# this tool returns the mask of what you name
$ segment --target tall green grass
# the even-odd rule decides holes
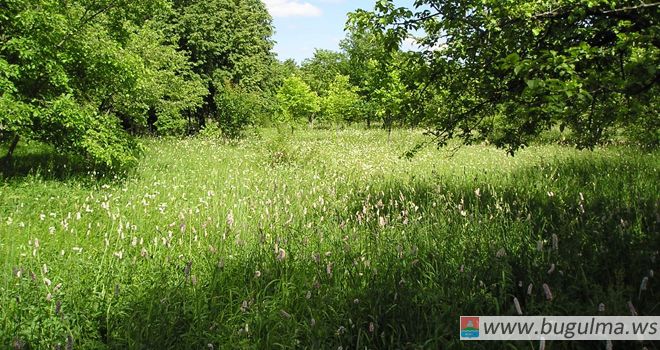
[[[539,345],[526,342],[462,344],[458,339],[459,315],[516,315],[513,299],[519,300],[524,315],[598,315],[598,304],[605,304],[604,315],[630,315],[629,301],[640,315],[660,315],[657,277],[650,277],[646,290],[640,290],[640,281],[657,270],[660,246],[660,155],[617,146],[589,152],[551,145],[530,147],[513,157],[487,146],[424,150],[411,160],[402,156],[424,138],[418,131],[395,131],[389,143],[383,130],[299,131],[289,136],[266,130],[259,136],[232,145],[208,140],[145,140],[145,157],[138,169],[117,178],[102,178],[64,158],[54,158],[34,144],[18,150],[12,169],[5,169],[0,189],[0,348],[47,349],[72,347],[78,349],[360,348],[531,348]],[[604,342],[557,342],[545,348],[604,348]],[[650,346],[654,344],[615,344],[615,348]],[[552,300],[544,294],[543,283],[552,290]]]

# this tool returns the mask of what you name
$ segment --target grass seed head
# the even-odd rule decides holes
[[[553,299],[553,295],[549,286],[547,286],[549,285],[544,283],[542,286],[543,288],[546,299],[550,301]]]

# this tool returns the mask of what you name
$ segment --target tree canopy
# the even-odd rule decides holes
[[[422,46],[420,54],[429,72],[420,82],[420,89],[436,89],[444,95],[443,104],[435,121],[435,135],[442,144],[455,135],[467,143],[487,140],[512,152],[528,143],[531,138],[556,125],[571,128],[577,136],[577,147],[592,147],[605,138],[608,132],[621,128],[636,128],[650,131],[651,142],[658,140],[658,90],[660,55],[658,30],[659,7],[657,3],[641,3],[633,1],[595,0],[577,0],[512,2],[500,0],[456,1],[416,0],[413,8],[397,7],[390,0],[378,0],[373,12],[359,10],[352,14],[350,24],[373,32],[390,52],[396,51],[403,40],[413,38]]]
[[[80,155],[90,163],[112,167],[121,167],[134,163],[139,148],[131,135],[147,131],[163,134],[182,134],[190,131],[194,121],[203,126],[206,117],[211,117],[227,122],[226,130],[233,131],[237,125],[243,125],[245,116],[228,118],[216,110],[235,110],[247,100],[235,91],[252,94],[268,87],[269,71],[273,62],[271,18],[262,2],[257,0],[170,1],[166,0],[124,1],[100,1],[2,0],[0,6],[0,142],[9,142],[8,160],[21,138],[38,140],[51,145],[59,152]]]

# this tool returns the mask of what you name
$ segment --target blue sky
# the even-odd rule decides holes
[[[315,48],[337,50],[339,42],[346,35],[343,31],[347,18],[347,13],[360,8],[372,11],[375,0],[263,0],[272,16],[276,32],[273,38],[276,42],[274,50],[278,55],[278,59],[283,60],[292,58],[299,62],[312,56]],[[395,1],[398,5],[412,4],[412,0],[407,1]]]

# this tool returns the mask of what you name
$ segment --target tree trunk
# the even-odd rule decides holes
[[[11,161],[14,152],[20,139],[20,137],[17,133],[12,140],[9,147],[8,151],[4,159],[4,160],[7,164]]]
[[[392,125],[393,124],[389,123],[387,131],[388,133],[388,143],[392,142],[391,141]]]

